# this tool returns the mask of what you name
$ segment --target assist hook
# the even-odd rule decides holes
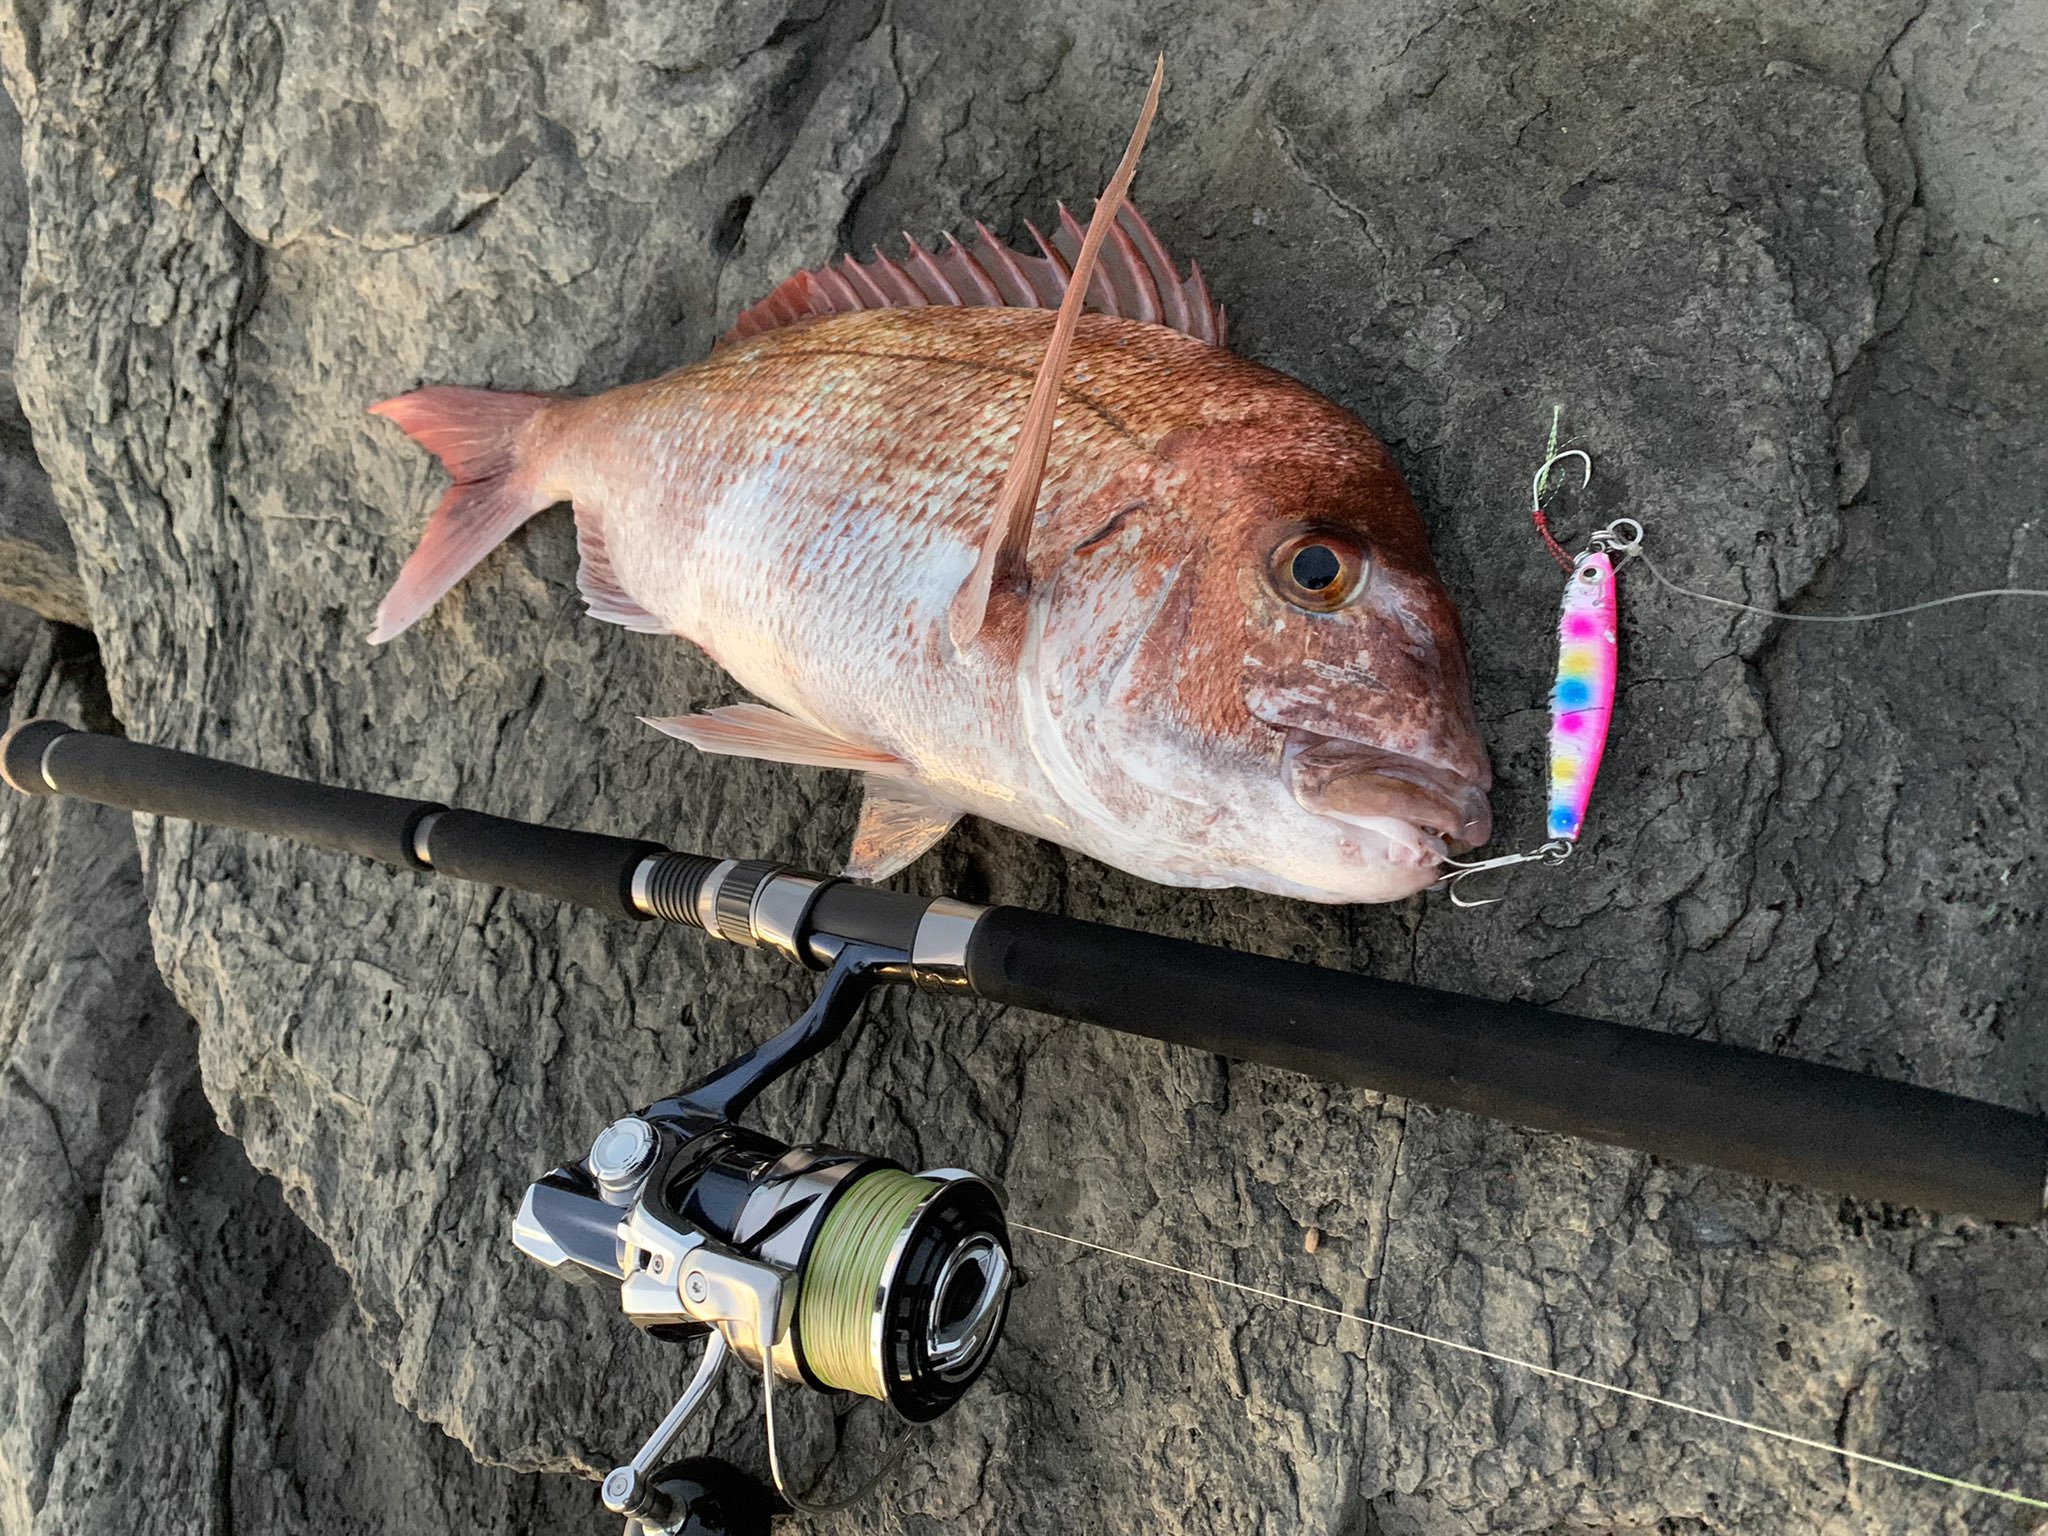
[[[1583,465],[1582,491],[1589,486],[1594,466],[1589,454],[1579,448],[1550,453],[1534,473],[1531,484],[1531,518],[1545,545],[1560,568],[1569,571],[1573,566],[1572,558],[1552,533],[1542,501],[1552,467],[1576,457]],[[1551,440],[1555,441],[1555,429]]]

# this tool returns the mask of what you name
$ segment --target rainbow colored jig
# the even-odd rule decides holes
[[[1575,842],[1582,828],[1610,726],[1617,678],[1618,612],[1615,566],[1605,550],[1590,547],[1576,562],[1566,586],[1559,623],[1558,667],[1551,698],[1550,783],[1546,830],[1551,838]]]
[[[1548,550],[1568,574],[1558,620],[1558,664],[1551,696],[1546,842],[1530,851],[1471,861],[1447,861],[1444,882],[1454,905],[1466,908],[1488,905],[1499,898],[1469,900],[1457,890],[1457,883],[1476,874],[1531,862],[1559,863],[1572,854],[1583,827],[1611,724],[1618,673],[1618,581],[1613,552],[1622,551],[1624,561],[1641,547],[1642,529],[1632,519],[1622,519],[1593,535],[1586,548],[1574,558],[1553,536],[1541,501],[1549,473],[1558,463],[1575,458],[1584,464],[1582,488],[1591,481],[1592,462],[1584,451],[1551,452],[1532,480],[1532,519]]]

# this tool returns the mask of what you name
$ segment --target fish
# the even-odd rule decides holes
[[[800,271],[743,314],[703,361],[589,397],[428,386],[371,407],[440,459],[453,481],[379,609],[372,642],[394,640],[530,517],[564,501],[574,509],[581,599],[595,619],[696,644],[754,699],[648,723],[700,750],[861,773],[865,792],[846,873],[886,879],[974,814],[1166,885],[1255,890],[1329,904],[1399,900],[1435,883],[1444,858],[1488,839],[1490,770],[1474,717],[1462,634],[1412,498],[1384,446],[1355,415],[1296,380],[1232,352],[1199,266],[1185,277],[1125,194],[1160,91],[1158,72],[1136,133],[1085,231],[1067,210],[1033,255],[978,227],[976,241]]]

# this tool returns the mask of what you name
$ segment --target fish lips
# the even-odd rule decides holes
[[[1287,732],[1284,759],[1290,789],[1298,803],[1313,813],[1368,826],[1393,821],[1407,823],[1441,843],[1451,853],[1483,845],[1491,836],[1491,811],[1484,788],[1462,776],[1409,756],[1296,728]]]

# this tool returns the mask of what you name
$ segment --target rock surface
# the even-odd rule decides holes
[[[31,609],[49,619],[81,627],[90,623],[70,536],[57,509],[13,387],[12,364],[15,353],[16,303],[26,245],[27,191],[20,165],[20,123],[10,103],[0,98],[0,599]]]
[[[1163,237],[1230,305],[1234,346],[1320,387],[1379,427],[1410,478],[1467,621],[1505,838],[1535,826],[1557,578],[1525,526],[1522,496],[1555,401],[1601,471],[1571,522],[1638,516],[1675,579],[1768,604],[1842,610],[1985,584],[2048,585],[2038,528],[2048,244],[2041,220],[2048,22],[1996,1],[1731,6],[1045,4],[1020,10],[802,0],[405,8],[187,0],[48,0],[0,18],[32,200],[16,380],[81,558],[117,711],[134,735],[270,767],[699,847],[828,866],[846,844],[854,791],[832,775],[694,757],[633,723],[732,697],[704,658],[582,617],[567,518],[542,517],[401,642],[373,652],[361,640],[439,485],[434,471],[361,406],[423,380],[593,390],[693,358],[768,281],[839,246],[989,222],[1006,233],[1099,185],[1161,46],[1171,84],[1137,192]],[[916,997],[877,1009],[845,1053],[763,1110],[770,1128],[999,1174],[1025,1221],[1977,1481],[2048,1487],[2048,1237],[1714,1175],[993,1010]],[[1737,1041],[2043,1110],[2043,946],[2042,607],[1953,608],[1880,630],[1778,625],[1681,600],[1638,578],[1627,586],[1622,724],[1582,857],[1479,915],[1431,901],[1353,912],[1149,887],[995,828],[964,828],[910,882]],[[503,1238],[520,1187],[613,1114],[722,1059],[801,1006],[800,978],[669,935],[182,824],[141,834],[158,961],[194,1019],[206,1098],[344,1269],[401,1401],[491,1461],[590,1472],[629,1449],[673,1394],[681,1362],[516,1257]],[[1002,1362],[848,1526],[887,1531],[1815,1532],[2014,1530],[2011,1507],[1026,1237],[1030,1271]],[[721,1441],[745,1446],[745,1393],[722,1405]]]
[[[7,795],[0,808],[0,1207],[9,1236],[0,1282],[0,1531],[12,1536],[120,1529],[203,1536],[225,1531],[397,1533],[561,1528],[588,1507],[580,1486],[476,1465],[456,1443],[398,1406],[331,1257],[214,1121],[198,1083],[195,1031],[156,973],[130,817],[93,806]],[[0,604],[0,694],[21,718],[38,711],[108,727],[103,682],[89,645]]]

